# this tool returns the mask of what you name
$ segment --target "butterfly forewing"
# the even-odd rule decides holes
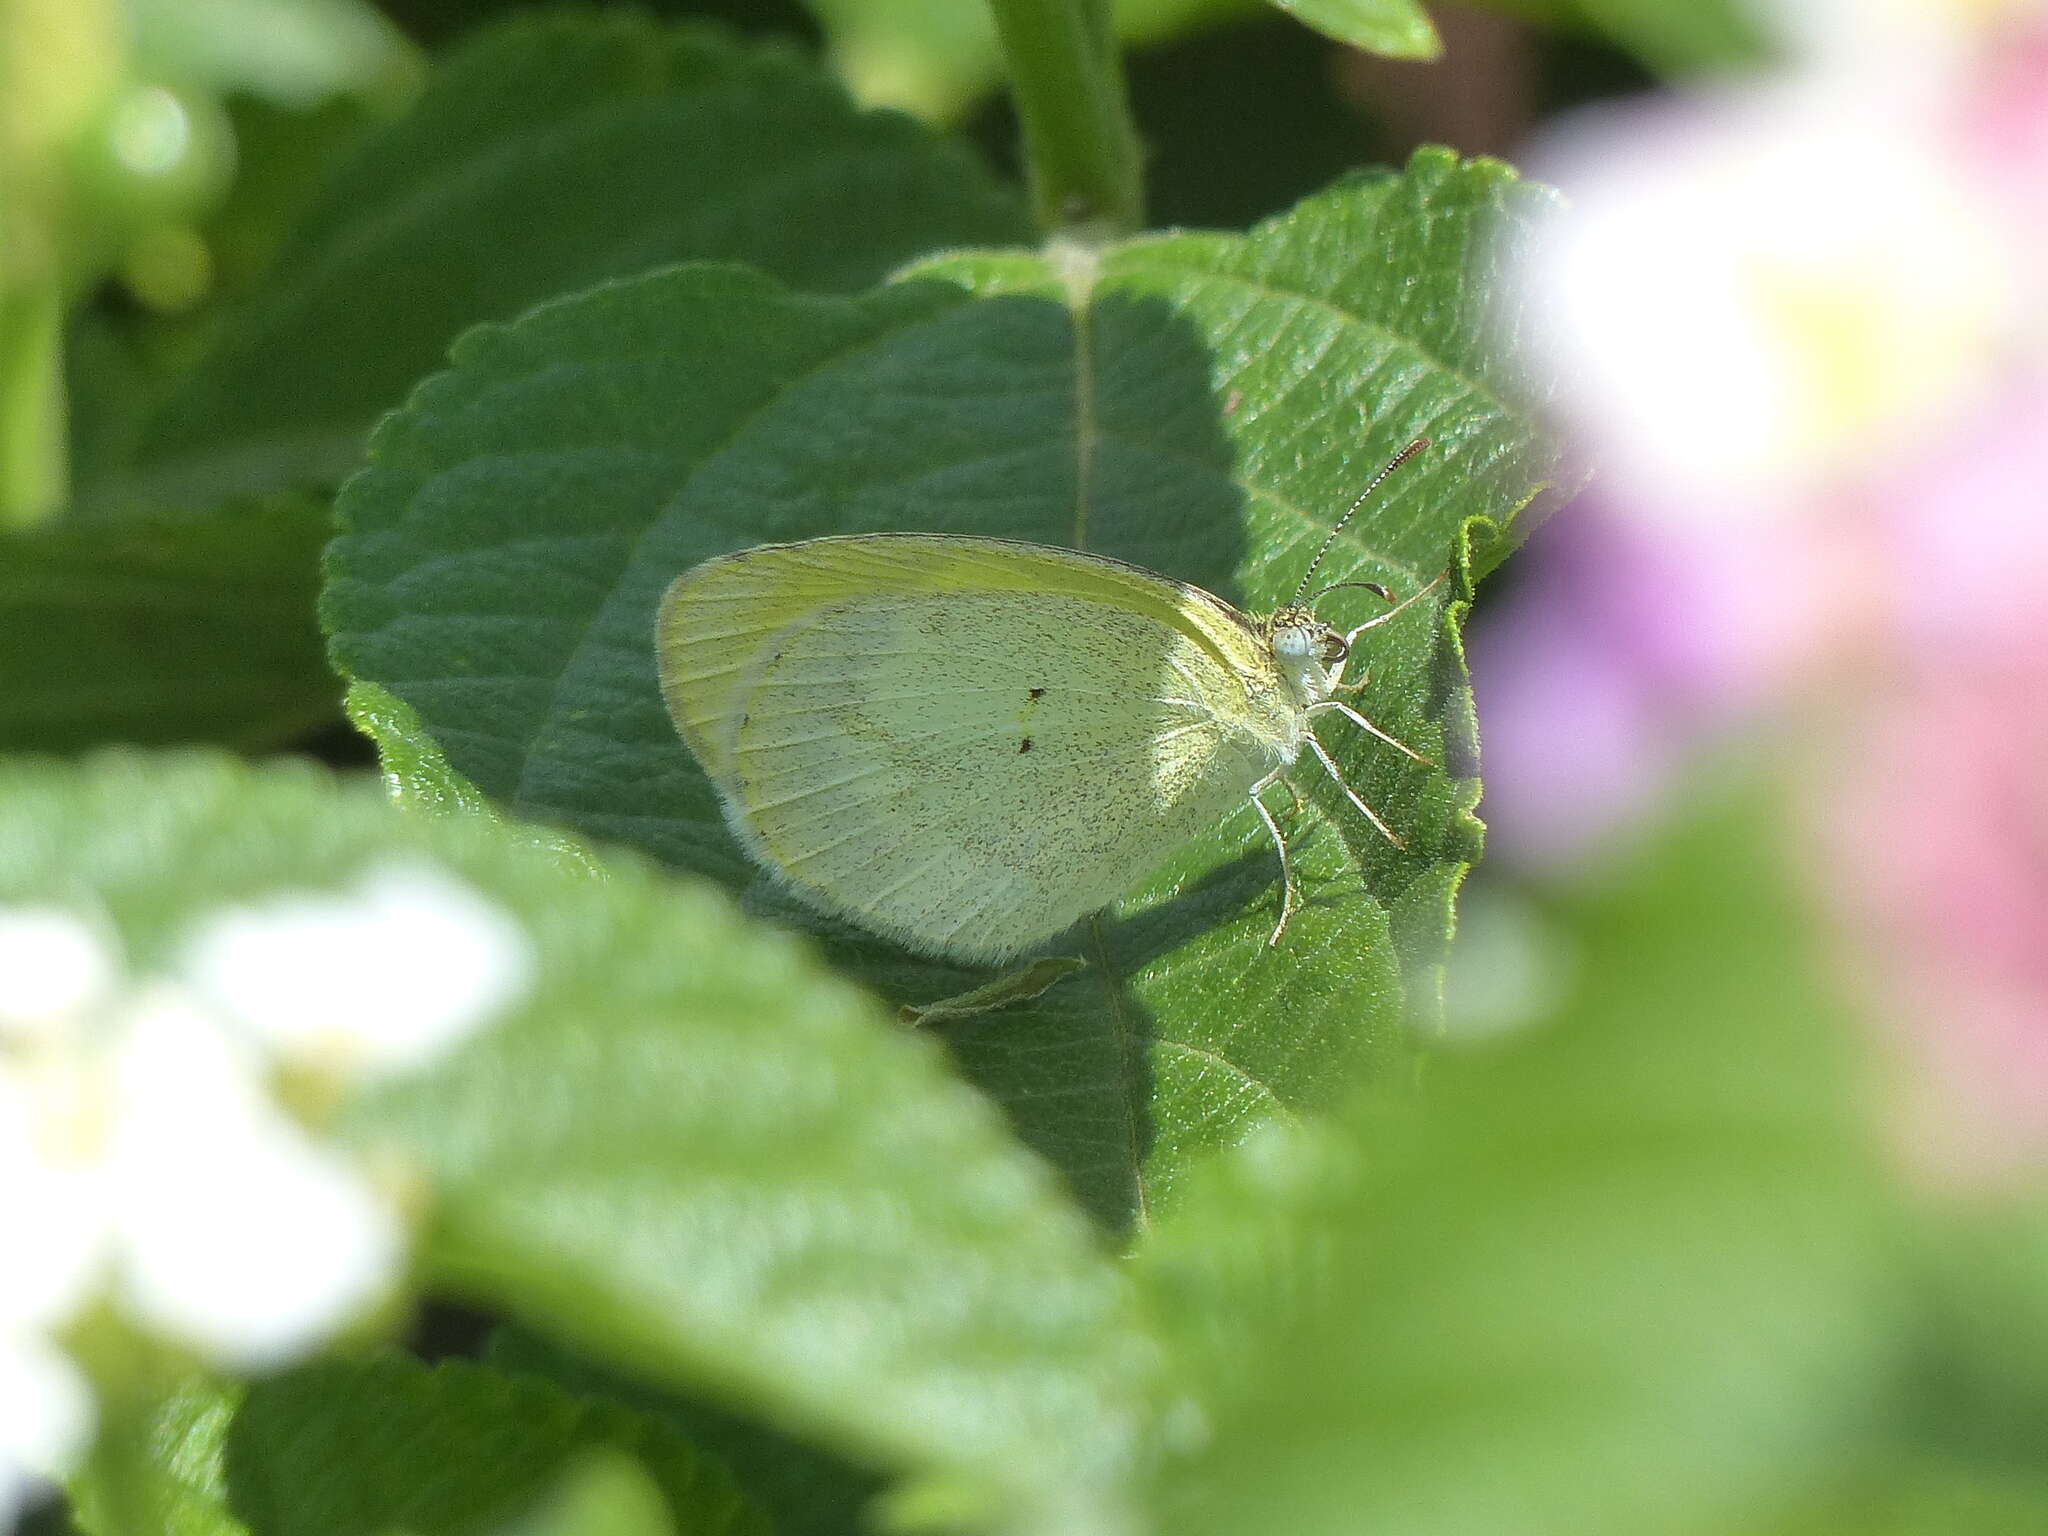
[[[660,631],[664,691],[680,731],[715,780],[733,823],[756,857],[816,902],[914,947],[994,960],[1026,948],[1117,897],[1173,851],[1229,813],[1273,760],[1245,692],[1271,666],[1243,621],[1217,599],[1114,561],[1004,541],[901,535],[818,540],[713,560],[678,579],[663,604]]]

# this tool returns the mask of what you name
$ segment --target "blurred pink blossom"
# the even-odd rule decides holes
[[[1779,620],[1797,615],[1739,569],[1745,546],[1726,540],[1698,540],[1690,550],[1682,533],[1652,533],[1614,513],[1601,497],[1591,494],[1534,536],[1526,558],[1525,583],[1474,629],[1470,644],[1488,771],[1485,809],[1493,838],[1517,859],[1553,867],[1609,848],[1614,838],[1649,815],[1702,731],[1720,727],[1761,699]]]
[[[1916,1161],[1945,1179],[1969,1181],[2035,1163],[2048,1152],[2048,776],[2048,622],[2033,643],[1957,675],[1911,675],[1873,701],[1843,757],[1850,771],[1828,785],[1815,810],[1827,837],[1831,888],[1841,906],[1851,950],[1850,972],[1870,986],[1870,1005],[1905,1041],[1922,1075],[1908,1085]]]
[[[2015,236],[2037,250],[2039,241],[2048,234],[2048,6],[2017,7],[1984,49],[1972,87],[1961,94],[1955,125],[1965,159],[1986,194],[1995,199],[2013,223]]]
[[[1916,1145],[1940,1171],[1965,1177],[2048,1157],[2048,298],[2039,258],[2048,227],[2048,3],[1790,0],[1774,9],[1797,62],[1770,81],[1629,108],[1567,129],[1549,167],[1576,205],[1553,249],[1524,275],[1550,322],[1545,344],[1564,385],[1563,417],[1603,469],[1597,488],[1535,540],[1523,583],[1472,640],[1496,852],[1552,866],[1604,849],[1652,814],[1690,761],[1739,725],[1775,728],[1813,769],[1810,798],[1827,856],[1814,860],[1856,976],[1925,1075],[1915,1112]]]
[[[1902,564],[1896,628],[1884,675],[1868,677],[1811,793],[1823,868],[1850,952],[1847,970],[1867,983],[1870,1008],[1897,1032],[1926,1078],[1908,1088],[1918,1166],[1948,1180],[1974,1181],[2048,1161],[2048,378],[2002,402],[1920,477],[1906,479],[1871,507],[1872,521],[1912,563]]]
[[[2048,635],[2040,625],[2048,604],[2048,358],[2040,371],[2011,380],[2005,391],[1930,454],[1889,481],[1869,487],[1853,512],[1870,525],[1870,538],[1890,556],[1885,567],[1895,584],[1888,607],[1901,645],[1916,653],[1935,652],[1942,664],[1966,667],[2004,648],[2040,647]]]

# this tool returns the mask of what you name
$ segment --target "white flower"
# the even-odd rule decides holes
[[[8,1528],[37,1483],[63,1476],[82,1450],[91,1426],[91,1401],[78,1371],[46,1335],[75,1313],[91,1283],[99,1249],[92,1180],[49,1160],[28,1078],[7,1064],[8,1052],[42,1052],[111,988],[113,960],[92,928],[67,912],[37,908],[0,909],[0,1528]],[[72,1085],[61,1081],[54,1085],[61,1095]]]
[[[1973,406],[2011,336],[2016,281],[2002,231],[1923,123],[1823,82],[1805,81],[1658,109],[1618,109],[1585,118],[1553,140],[1546,167],[1575,205],[1526,273],[1542,337],[1574,393],[1573,400],[1619,492],[1649,510],[1718,520],[1768,517],[1902,447],[1901,437],[1932,436]]]
[[[0,1040],[40,1034],[65,1027],[67,1022],[87,1010],[111,988],[115,974],[114,958],[96,930],[70,912],[43,907],[0,908]]]
[[[265,1061],[179,990],[161,983],[120,996],[69,1039],[0,1074],[0,1221],[7,1234],[7,1262],[0,1265],[0,1333],[32,1334],[59,1329],[109,1283],[128,1318],[225,1366],[259,1368],[288,1358],[322,1339],[388,1285],[399,1251],[398,1220],[364,1179],[287,1117],[270,1097]]]
[[[1749,0],[1767,30],[1783,40],[1795,58],[1807,70],[1836,73],[1896,91],[1901,99],[1936,96],[1954,89],[1957,76],[1966,72],[1984,36],[2039,12],[2041,0]]]
[[[347,896],[296,895],[224,913],[206,923],[188,945],[180,972],[207,1000],[291,1060],[371,1075],[414,1070],[448,1048],[526,989],[530,972],[529,948],[516,925],[469,889],[428,864],[391,864],[369,873]]]
[[[91,1216],[90,1183],[45,1163],[38,1150],[29,1098],[19,1077],[0,1066],[0,1529],[7,1529],[35,1482],[63,1476],[84,1446],[91,1423],[91,1400],[76,1369],[45,1335],[77,1309],[90,1283],[98,1250],[97,1227]]]
[[[103,1208],[119,1297],[130,1317],[224,1365],[247,1368],[273,1365],[308,1350],[371,1301],[390,1283],[400,1252],[399,1221],[370,1185],[340,1157],[322,1148],[281,1112],[267,1091],[260,1059],[178,991],[160,987],[135,999],[109,1066],[109,1137],[102,1156]]]
[[[81,1453],[90,1433],[93,1417],[91,1398],[80,1373],[62,1353],[36,1334],[0,1332],[0,1529],[10,1529],[23,1502],[37,1483],[62,1477]]]
[[[88,1090],[68,1061],[38,1063],[32,1074],[9,1066],[0,1057],[0,1241],[0,1337],[52,1329],[64,1323],[79,1308],[95,1278],[103,1253],[98,1171],[79,1156],[79,1137],[90,1136],[97,1105],[81,1101]]]
[[[120,958],[95,927],[68,913],[39,908],[0,909],[0,1526],[33,1477],[61,1470],[88,1433],[91,1403],[78,1373],[51,1341],[91,1302],[106,1295],[126,1320],[233,1369],[270,1367],[314,1348],[387,1289],[402,1259],[402,1221],[382,1190],[284,1110],[271,1090],[280,1063],[387,1074],[424,1062],[507,1004],[526,983],[531,961],[519,928],[463,885],[421,865],[379,871],[348,897],[298,896],[221,915],[201,925],[175,978],[124,978]]]

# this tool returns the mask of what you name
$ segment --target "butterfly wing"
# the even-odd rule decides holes
[[[815,903],[918,949],[990,961],[1029,947],[1118,896],[1176,848],[1231,810],[1276,757],[1255,728],[1249,693],[1267,686],[1272,665],[1242,617],[1215,597],[1116,561],[1009,541],[918,535],[870,535],[764,547],[705,563],[677,579],[663,601],[658,634],[664,692],[679,730],[717,785],[732,823],[755,856]]]

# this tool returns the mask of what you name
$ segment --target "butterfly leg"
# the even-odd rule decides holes
[[[1382,729],[1349,705],[1337,700],[1325,700],[1309,706],[1306,712],[1310,717],[1327,712],[1340,712],[1375,738],[1393,747],[1411,759],[1426,766],[1436,766],[1426,758]]]
[[[1277,822],[1262,800],[1262,792],[1276,781],[1286,786],[1295,798],[1295,806],[1299,807],[1299,794],[1283,776],[1279,768],[1251,787],[1249,793],[1251,801],[1272,836],[1281,867],[1283,890],[1282,910],[1278,923],[1269,938],[1268,947],[1277,946],[1297,905],[1297,894],[1285,838]]]
[[[1338,765],[1311,731],[1307,736],[1308,743],[1331,777],[1351,802],[1390,843],[1398,849],[1406,849],[1406,843],[1352,788],[1345,779]]]
[[[1346,633],[1345,638],[1347,647],[1355,643],[1358,637],[1368,631],[1391,621],[1412,605],[1426,597],[1444,582],[1450,573],[1446,570],[1411,595],[1391,605],[1387,610]]]
[[[1360,636],[1373,629],[1392,620],[1441,585],[1448,575],[1447,570],[1407,598],[1392,603],[1387,610],[1344,634],[1345,660],[1339,662],[1331,677],[1331,692],[1357,694],[1367,686],[1370,676],[1369,671],[1352,682],[1341,681],[1343,671]],[[1386,589],[1365,583],[1383,597],[1387,597]]]
[[[905,1005],[897,1010],[901,1022],[922,1028],[951,1023],[1037,998],[1063,978],[1086,967],[1086,961],[1073,956],[1046,956],[1035,960],[980,987],[919,1006]]]
[[[1302,798],[1299,791],[1288,778],[1282,776],[1277,772],[1264,780],[1260,788],[1275,782],[1288,791],[1290,796],[1290,820],[1300,816],[1302,808]]]

